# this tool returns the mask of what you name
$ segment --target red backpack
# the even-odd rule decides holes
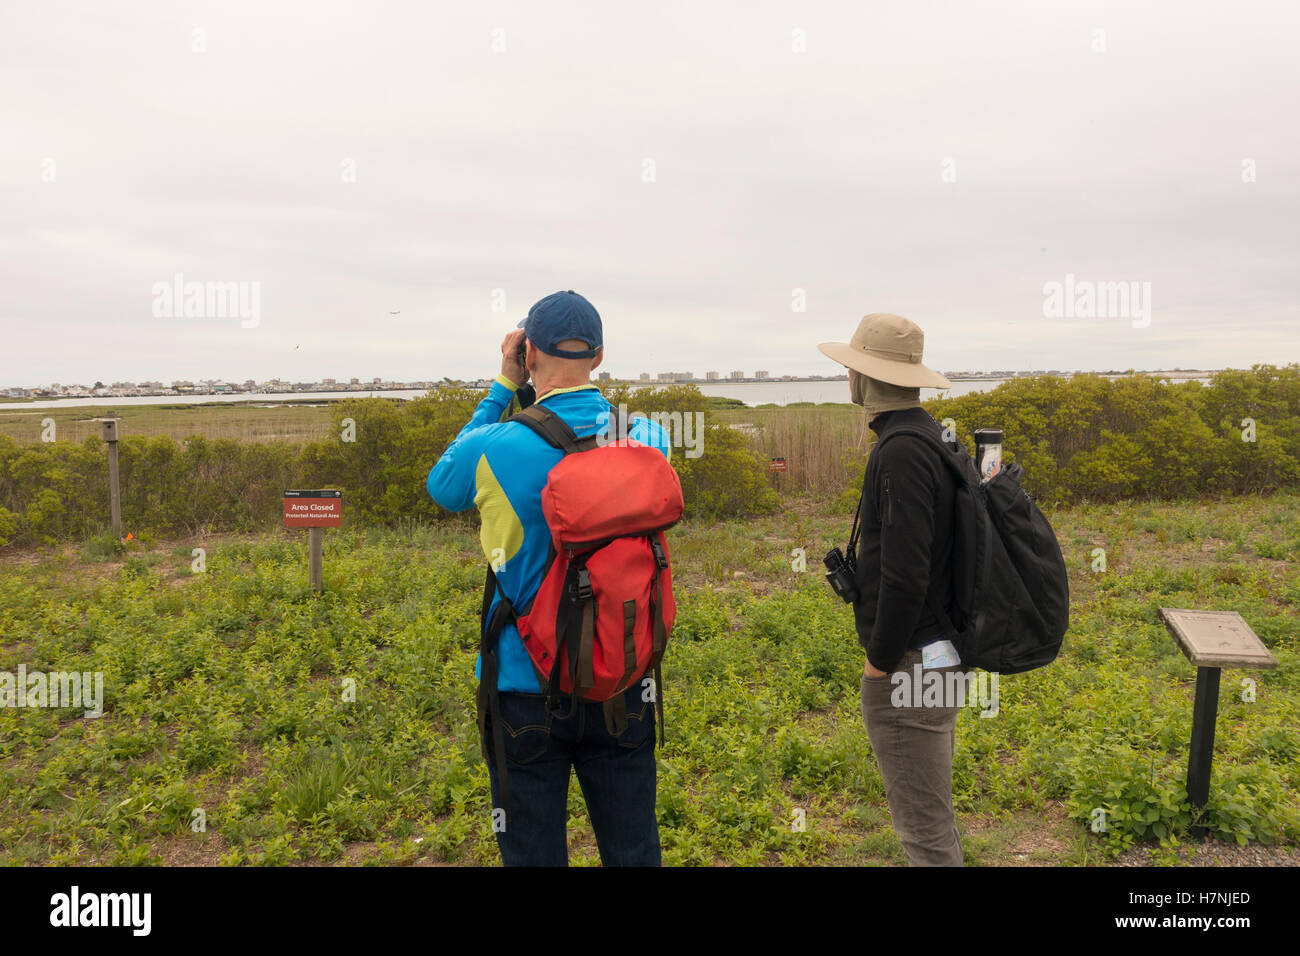
[[[663,719],[661,661],[675,617],[670,563],[663,532],[681,520],[683,497],[679,478],[661,450],[624,437],[615,411],[611,409],[611,441],[601,444],[595,435],[580,439],[562,419],[544,406],[535,404],[509,419],[528,427],[565,455],[550,471],[541,495],[542,510],[552,536],[549,558],[539,590],[526,610],[516,610],[504,593],[489,621],[488,612],[498,582],[489,566],[482,611],[481,674],[478,695],[478,722],[485,755],[488,759],[485,721],[490,717],[503,805],[509,808],[502,729],[498,705],[496,647],[501,630],[512,621],[517,627],[554,715],[562,714],[561,694],[571,698],[568,716],[573,715],[579,700],[603,702],[607,731],[619,738],[628,727],[624,691],[653,669],[655,712],[663,745]]]

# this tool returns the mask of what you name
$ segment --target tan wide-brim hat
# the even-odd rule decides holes
[[[901,316],[884,313],[874,313],[863,317],[849,343],[832,342],[819,344],[818,348],[824,354],[840,364],[877,380],[904,387],[951,388],[951,383],[946,377],[921,363],[925,334],[916,324]]]

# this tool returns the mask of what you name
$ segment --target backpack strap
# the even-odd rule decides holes
[[[496,760],[499,794],[507,823],[510,815],[510,795],[504,741],[504,729],[499,706],[497,651],[500,633],[506,625],[516,618],[512,603],[502,590],[495,612],[488,618],[494,593],[500,590],[494,571],[489,564],[480,619],[480,636],[479,653],[482,662],[480,680],[476,696],[478,726],[482,751],[485,761]],[[491,753],[488,746],[489,733],[492,740]]]
[[[523,424],[539,435],[553,447],[562,450],[566,455],[589,450],[600,444],[599,433],[580,438],[564,420],[552,410],[539,403],[529,406],[507,420]],[[610,424],[609,434],[616,440],[623,437],[618,411],[614,406],[610,406],[609,418]]]
[[[654,672],[655,697],[654,702],[656,716],[659,727],[659,744],[661,748],[664,744],[665,734],[663,700],[663,685],[661,664],[668,638],[668,634],[663,612],[662,578],[669,565],[663,545],[663,536],[661,531],[650,538],[652,550],[657,564],[657,571],[652,584],[650,613],[652,620],[652,654],[651,665]]]
[[[635,643],[636,617],[636,600],[630,599],[623,602],[623,648],[625,667],[623,675],[615,689],[615,695],[604,702],[603,709],[607,732],[620,739],[627,728],[627,713],[625,693],[635,675],[637,659]]]
[[[916,426],[904,425],[891,429],[879,439],[872,453],[878,453],[881,447],[892,438],[904,434],[919,438],[937,452],[939,456],[958,481],[968,486],[978,486],[978,477],[972,468],[962,467],[969,462],[969,456],[965,456],[966,460],[962,461],[947,444],[941,441],[931,432]],[[932,589],[927,589],[926,598],[927,606],[938,622],[945,628],[945,632],[955,637],[961,633],[936,597]],[[864,486],[863,494],[865,498],[866,490]]]
[[[978,476],[972,467],[963,467],[970,462],[969,455],[958,456],[948,445],[941,441],[931,432],[915,426],[905,425],[891,429],[877,441],[872,453],[878,453],[881,447],[891,439],[899,435],[910,435],[921,439],[938,452],[940,457],[961,483],[979,486]]]
[[[548,707],[553,715],[567,719],[575,714],[581,694],[594,684],[595,617],[596,606],[586,563],[588,555],[580,555],[571,562],[566,573],[564,589],[559,601],[555,626],[556,644],[554,661],[547,682]],[[568,654],[570,683],[572,692],[568,714],[562,714],[560,696],[560,665],[566,649]]]

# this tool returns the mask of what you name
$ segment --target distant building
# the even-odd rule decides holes
[[[743,380],[745,376],[743,371],[731,371],[730,376],[731,380],[735,381],[739,381]]]
[[[760,380],[765,380],[769,379],[770,375],[769,371],[763,370],[759,370],[755,372],[755,379]]]
[[[598,376],[598,380],[602,382],[610,382],[612,379],[611,373],[607,371],[603,372],[600,372]]]
[[[650,373],[642,372],[639,376],[639,380],[643,382],[648,382],[651,378]]]
[[[710,371],[706,373],[706,379],[709,381],[718,381],[720,378],[720,373],[716,371]]]

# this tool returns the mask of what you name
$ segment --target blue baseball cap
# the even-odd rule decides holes
[[[544,353],[562,358],[573,359],[595,358],[603,348],[601,319],[595,307],[585,298],[572,290],[556,292],[541,299],[531,307],[526,318],[517,325],[524,330],[528,340]],[[574,351],[557,348],[558,343],[572,339],[584,341],[590,347],[583,351]]]

